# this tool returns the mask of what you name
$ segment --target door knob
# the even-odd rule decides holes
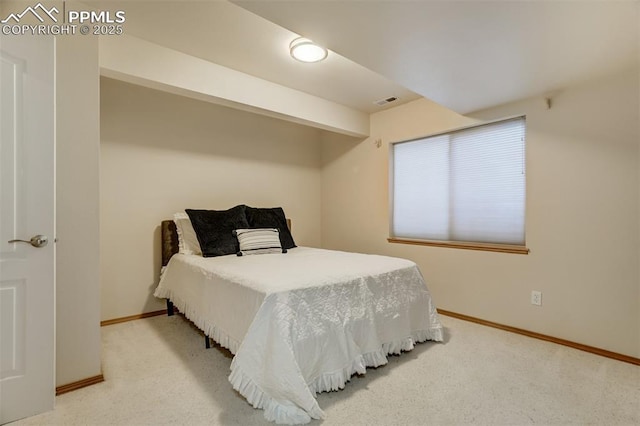
[[[24,240],[16,239],[8,241],[8,243],[13,243],[22,242],[31,244],[34,247],[40,248],[46,246],[48,243],[48,237],[43,235],[37,235],[28,240]]]

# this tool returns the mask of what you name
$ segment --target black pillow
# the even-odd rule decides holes
[[[245,213],[245,205],[240,205],[227,210],[220,211],[212,210],[201,210],[187,209],[185,210],[190,219],[199,242],[204,257],[211,257],[235,254],[239,251],[239,246],[237,238],[233,234],[234,229],[241,229],[249,227]]]
[[[296,247],[294,240],[287,225],[285,213],[281,207],[269,208],[255,208],[246,206],[246,217],[250,228],[278,228],[281,244],[283,249],[288,249]]]

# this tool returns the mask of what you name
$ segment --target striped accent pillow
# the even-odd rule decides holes
[[[282,248],[279,236],[279,230],[275,228],[262,228],[260,229],[238,229],[234,231],[239,243],[240,250],[237,254],[237,256],[258,254],[277,253],[285,253],[288,251]]]

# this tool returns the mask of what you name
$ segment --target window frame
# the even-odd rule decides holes
[[[525,207],[524,212],[525,234],[525,243],[521,245],[467,241],[446,240],[417,239],[398,237],[394,236],[393,230],[394,210],[394,171],[394,146],[397,144],[408,143],[434,137],[451,134],[469,129],[481,127],[516,119],[522,119],[526,122],[526,115],[522,114],[477,123],[448,130],[404,140],[390,142],[388,146],[388,159],[389,179],[388,184],[389,210],[388,235],[387,242],[393,243],[462,249],[484,251],[520,254],[529,254],[529,249],[526,245],[526,177],[525,180]],[[527,145],[525,139],[525,163]]]

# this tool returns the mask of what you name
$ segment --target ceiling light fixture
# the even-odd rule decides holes
[[[300,37],[293,40],[290,44],[290,53],[293,58],[301,62],[312,63],[322,61],[328,56],[328,50],[315,44],[311,40],[301,37]]]

